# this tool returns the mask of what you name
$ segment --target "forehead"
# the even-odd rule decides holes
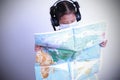
[[[59,21],[61,22],[59,23],[65,23],[73,21],[77,20],[76,19],[76,18],[75,14],[71,13],[72,14],[66,14],[61,17]]]

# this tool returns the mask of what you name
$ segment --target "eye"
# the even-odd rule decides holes
[[[69,24],[69,22],[65,22],[62,24]]]
[[[67,21],[64,21],[60,23],[64,24],[69,24],[69,22]]]

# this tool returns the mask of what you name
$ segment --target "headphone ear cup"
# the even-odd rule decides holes
[[[50,9],[51,21],[51,22],[53,26],[58,26],[59,24],[58,20],[57,19],[55,14],[57,13],[55,12],[56,10],[55,11],[56,7],[54,6],[53,5]]]
[[[55,18],[51,18],[51,22],[53,26],[59,26],[59,24],[58,20],[54,17]]]
[[[76,12],[76,20],[79,21],[81,20],[81,16],[80,12]]]
[[[76,20],[79,21],[81,20],[81,14],[79,10],[80,7],[77,1],[74,2],[74,3],[77,9],[76,14]]]

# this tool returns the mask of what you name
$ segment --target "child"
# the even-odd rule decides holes
[[[58,0],[58,1],[54,3],[52,7],[50,9],[51,21],[53,28],[55,31],[58,30],[64,29],[70,27],[74,25],[81,20],[81,14],[79,10],[80,7],[77,1],[67,0]],[[107,41],[108,40],[104,41],[101,43],[100,44],[101,47],[105,47],[107,42]],[[95,75],[93,76],[88,78],[87,80],[96,80],[96,76]],[[55,28],[58,27],[58,29]]]
[[[53,28],[55,31],[58,30],[64,29],[70,27],[74,25],[79,21],[81,20],[81,15],[79,9],[79,5],[77,1],[67,0],[59,0],[57,1],[56,1],[50,9],[51,21]],[[101,47],[105,47],[107,42],[107,41],[108,40],[104,41],[101,43],[100,44]],[[38,49],[39,51],[41,47],[38,45],[35,46],[35,50],[37,53]],[[91,77],[90,77],[87,79],[85,80],[95,80],[95,78],[97,77],[93,76]],[[58,29],[56,29],[57,26]]]

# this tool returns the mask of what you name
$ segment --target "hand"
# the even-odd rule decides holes
[[[107,40],[104,41],[98,45],[102,46],[100,47],[105,47],[107,43]]]
[[[37,45],[35,45],[35,50],[36,52],[40,50],[41,50],[41,46]]]

